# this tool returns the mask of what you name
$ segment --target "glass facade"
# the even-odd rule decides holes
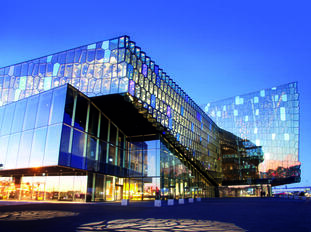
[[[132,41],[126,36],[103,41],[32,60],[0,69],[0,106],[7,104],[62,85],[68,83],[89,97],[118,93],[129,95],[131,102],[148,116],[154,119],[165,132],[164,136],[171,139],[173,138],[175,143],[182,147],[183,152],[189,160],[195,158],[200,169],[211,171],[216,178],[221,176],[221,169],[220,150],[218,138],[218,128],[197,104],[153,61]],[[83,134],[75,132],[73,137],[76,143]],[[87,118],[83,118],[79,125],[83,128]],[[75,155],[79,157],[82,151],[75,150]],[[85,110],[85,106],[81,104],[81,111]],[[83,165],[77,161],[77,166]],[[34,99],[33,104],[37,104]]]
[[[16,102],[14,102],[0,108],[0,162],[2,169],[7,169],[24,168],[57,165],[58,163],[59,146],[61,135],[65,101],[66,87],[60,87],[43,93],[39,95],[35,95]]]
[[[79,91],[69,85],[64,85],[0,107],[3,121],[7,120],[12,124],[2,123],[1,132],[1,155],[2,165],[1,170],[6,171],[1,180],[0,199],[37,200],[87,201],[113,201],[122,199],[139,200],[147,200],[159,198],[179,198],[199,196],[214,196],[214,187],[208,187],[209,183],[205,181],[201,174],[184,160],[180,159],[180,155],[173,148],[160,134],[149,137],[144,135],[132,137],[125,134],[91,100]]]
[[[223,148],[235,142],[235,138],[224,139],[223,132],[211,119],[170,77],[127,36],[116,38],[95,43],[6,67],[0,69],[0,198],[5,199],[60,200],[87,201],[112,201],[124,199],[138,200],[218,196],[217,187],[230,176],[223,172],[229,168],[222,162],[231,155]],[[249,170],[254,169],[258,172],[257,166],[260,162],[261,150],[252,149],[242,142],[238,146],[239,154],[247,154],[251,157],[257,157],[255,162],[244,159],[239,166],[248,166]],[[278,94],[281,121],[288,122],[288,117],[295,117],[294,113],[287,112],[291,106],[293,93]],[[292,132],[284,132],[284,138],[287,142],[292,139]],[[255,139],[257,145],[263,146],[261,137]],[[233,113],[235,117],[239,115],[238,108],[234,108]],[[239,106],[244,104],[243,99],[238,98]],[[262,102],[255,97],[252,104]],[[256,115],[262,110],[260,107],[254,111]],[[140,129],[136,131],[135,123],[140,124]],[[128,111],[117,111],[124,106]],[[280,132],[275,132],[274,138],[277,139]],[[250,177],[242,174],[241,180]],[[260,175],[269,175],[267,170]],[[253,137],[248,138],[253,141]]]
[[[230,98],[215,102],[209,103],[205,106],[205,110],[220,127],[231,132],[240,137],[248,139],[255,143],[257,146],[261,146],[264,154],[264,160],[259,166],[260,178],[269,180],[273,184],[279,184],[300,182],[299,142],[299,97],[297,83],[294,82],[276,87],[262,90],[255,92]]]

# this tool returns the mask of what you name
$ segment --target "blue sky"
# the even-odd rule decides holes
[[[298,1],[242,1],[206,1],[202,0],[182,1],[123,1],[90,0],[86,1],[33,1],[2,0],[1,4],[0,25],[0,67],[9,65],[86,44],[126,34],[134,41],[199,104],[204,103],[279,85],[297,80],[300,93],[301,120],[300,125],[300,159],[302,163],[302,181],[300,185],[311,185],[311,158],[308,147],[310,143],[311,94],[309,90],[311,85],[310,71],[311,49],[311,16],[310,12],[311,2],[306,0]]]

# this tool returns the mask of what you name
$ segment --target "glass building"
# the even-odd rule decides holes
[[[211,197],[217,195],[217,188],[223,180],[221,153],[219,135],[220,129],[186,93],[127,36],[116,38],[95,43],[6,67],[0,68],[0,199],[64,200],[79,201],[111,201],[123,199],[139,200],[163,198]]]
[[[205,111],[214,121],[220,127],[242,138],[254,142],[257,146],[261,146],[264,154],[264,161],[259,164],[259,174],[258,183],[270,183],[273,185],[286,184],[300,182],[299,142],[299,96],[296,82],[279,86],[229,98],[222,100],[206,104],[204,107]]]

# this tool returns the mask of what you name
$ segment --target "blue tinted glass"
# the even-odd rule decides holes
[[[46,72],[46,64],[40,64],[39,69],[39,74],[42,76],[44,76]]]
[[[111,51],[109,50],[105,50],[104,61],[105,62],[109,62],[110,60]]]
[[[104,50],[100,49],[99,49],[97,50],[96,51],[96,58],[97,62],[101,62],[100,61],[102,62],[103,57],[104,59],[104,54],[105,54]]]
[[[99,148],[99,163],[100,163],[99,167],[99,171],[102,171],[100,172],[104,171],[104,164],[106,163],[107,147],[107,143],[103,141],[100,141]]]
[[[28,63],[23,63],[22,65],[21,76],[27,76],[28,72]]]
[[[2,124],[4,117],[5,111],[5,107],[0,107],[0,136],[1,134],[2,128]]]
[[[24,100],[18,101],[16,104],[16,106],[13,120],[12,129],[12,133],[14,133],[22,131],[24,119],[25,112],[26,110],[27,101],[25,98]]]
[[[1,137],[0,138],[0,164],[4,164],[5,162],[7,151],[7,147],[9,140],[9,136],[3,136]]]
[[[61,65],[62,64],[66,63],[66,52],[62,52],[64,53],[59,54],[58,61]]]
[[[60,55],[56,54],[52,56],[51,63],[54,64],[58,62],[58,58],[59,56]]]
[[[86,61],[86,50],[82,50],[82,53],[80,59],[80,63],[85,63]]]
[[[54,88],[53,95],[51,106],[51,111],[50,115],[51,115],[49,124],[52,124],[62,122],[64,117],[64,110],[65,106],[66,94],[67,87],[64,87],[55,89]]]
[[[6,106],[5,107],[5,111],[4,116],[3,123],[1,131],[1,135],[5,135],[10,133],[11,128],[14,114],[15,106],[15,104],[11,104]]]
[[[38,107],[36,123],[36,127],[46,126],[48,123],[50,114],[50,110],[52,95],[52,91],[50,91],[40,94],[39,103]]]
[[[14,70],[14,76],[20,76],[21,72],[21,64],[17,65],[15,65]]]
[[[37,95],[29,98],[28,97],[27,103],[27,107],[26,109],[24,123],[23,128],[24,130],[33,129],[35,125],[36,117],[37,113],[37,109],[39,100],[39,96]]]
[[[31,153],[29,166],[32,167],[37,167],[42,166],[43,162],[45,147],[46,139],[47,127],[41,127],[43,128],[35,129],[34,132],[33,141],[32,145],[32,149]]]
[[[72,89],[70,88],[68,88],[67,91],[65,107],[64,119],[64,123],[68,123],[66,124],[71,125],[72,121],[73,108],[74,102],[74,93]]]
[[[109,49],[112,50],[117,48],[118,46],[118,39],[113,39],[115,40],[110,40],[109,43]]]
[[[34,64],[33,73],[32,71],[32,76],[37,76],[38,75],[39,65],[40,64]]]
[[[135,82],[132,80],[129,81],[129,86],[128,90],[131,95],[134,96],[135,90]]]
[[[133,79],[133,72],[134,70],[132,65],[130,64],[128,64],[127,71],[127,76],[129,79]]]
[[[55,124],[57,125],[52,125],[48,127],[46,143],[44,160],[43,164],[44,166],[57,165],[58,163],[59,154],[60,150],[60,145],[62,128],[62,124]]]
[[[64,125],[62,128],[61,137],[60,151],[59,162],[60,165],[69,166],[70,166],[71,155],[69,152],[70,144],[70,140],[71,128],[67,126]]]
[[[76,63],[80,62],[80,57],[82,52],[81,49],[76,49],[75,52],[74,62]]]
[[[102,41],[98,42],[96,44],[96,49],[103,47],[102,46]]]
[[[27,130],[29,131],[24,131],[21,136],[20,146],[19,149],[19,153],[17,163],[17,168],[19,168],[28,167],[29,163],[30,156],[31,152],[32,141],[33,137],[33,130]]]
[[[147,66],[148,65],[144,64],[142,66],[142,73],[146,78],[147,76]]]
[[[66,63],[73,63],[74,62],[75,52],[72,50],[71,50],[67,52]]]
[[[90,50],[88,51],[87,62],[93,62],[95,58],[95,51],[94,50]]]
[[[73,132],[73,138],[72,151],[71,164],[70,166],[72,167],[84,169],[84,160],[83,156],[85,139],[85,134],[79,131],[75,130]]]
[[[156,102],[156,98],[152,93],[151,98],[151,104],[152,108],[155,108]]]
[[[90,136],[88,136],[87,141],[86,155],[87,159],[87,169],[89,170],[93,170],[93,171],[97,170],[97,162],[95,161],[96,157],[96,146],[97,142],[95,138]]]
[[[78,95],[77,99],[77,103],[75,115],[75,119],[74,126],[79,129],[85,131],[86,127],[86,121],[88,106],[88,100],[82,96],[80,95]]]
[[[20,136],[22,134],[18,133],[10,136],[7,152],[6,163],[5,161],[4,168],[9,169],[16,168],[17,156],[19,148]]]

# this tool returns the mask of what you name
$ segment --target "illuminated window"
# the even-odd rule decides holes
[[[272,133],[272,140],[275,140],[276,134],[274,133]]]
[[[260,92],[260,96],[263,97],[265,97],[265,90],[261,90]]]
[[[282,97],[282,99],[285,103],[287,100],[287,94],[283,94]]]
[[[88,45],[87,49],[95,49],[96,48],[96,44],[90,44],[92,45]]]
[[[248,119],[248,116],[245,116],[245,120],[247,123]]]
[[[235,99],[235,104],[238,105],[240,104],[240,101],[239,96],[236,96]]]
[[[238,110],[234,110],[234,116],[238,116]]]
[[[258,103],[259,102],[259,98],[258,97],[254,97],[254,103]]]
[[[285,107],[280,107],[280,117],[282,121],[285,121],[286,119],[286,114]]]
[[[258,117],[259,113],[259,109],[256,109],[255,115],[256,114]]]
[[[284,139],[285,141],[289,141],[289,134],[287,133],[284,134]]]
[[[257,134],[258,130],[258,128],[254,128],[254,134]]]

